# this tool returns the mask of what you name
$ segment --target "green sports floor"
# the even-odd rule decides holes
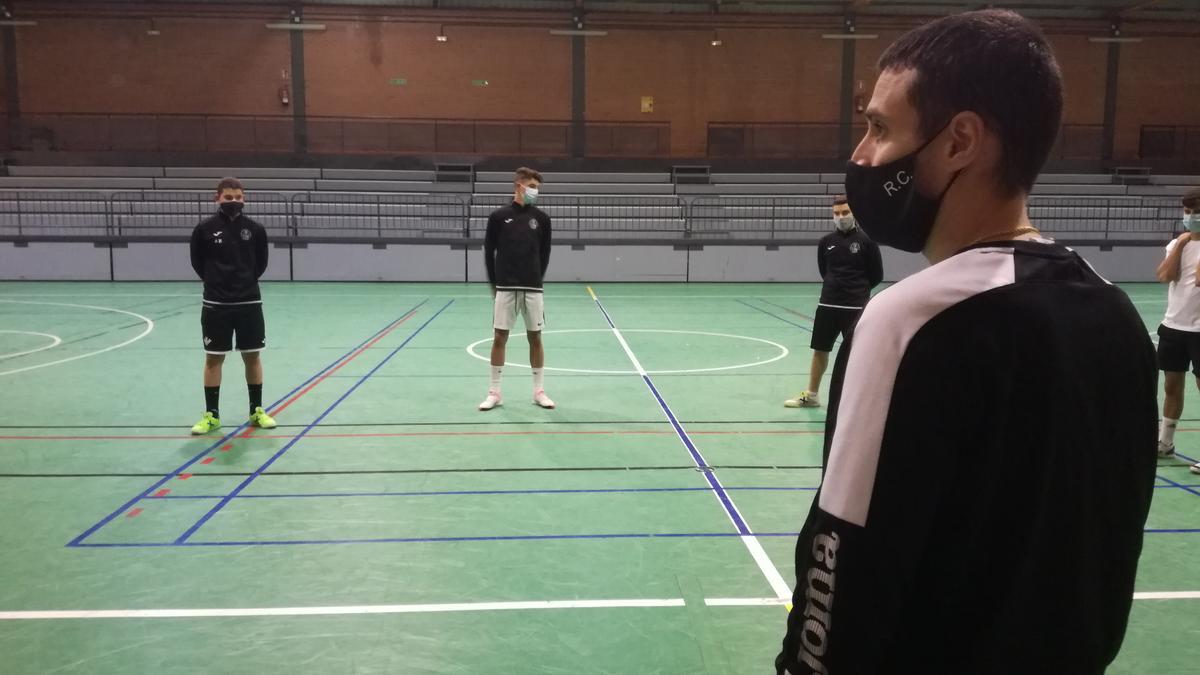
[[[236,358],[226,363],[222,432],[200,439],[187,434],[202,411],[198,286],[190,283],[3,283],[0,297],[0,674],[43,673],[571,673],[768,673],[783,632],[795,537],[818,484],[824,410],[784,410],[782,402],[806,383],[817,285],[593,285],[553,285],[547,290],[547,390],[560,406],[551,412],[532,406],[523,337],[511,341],[503,407],[486,415],[474,409],[486,392],[492,298],[483,285],[281,283],[264,285],[268,338],[265,395],[280,425],[277,430],[246,432],[244,379]],[[1200,674],[1200,481],[1181,459],[1161,462],[1130,627],[1112,674]],[[1179,444],[1181,455],[1200,457],[1200,396],[1190,385]],[[1128,285],[1151,330],[1164,310],[1165,288]]]

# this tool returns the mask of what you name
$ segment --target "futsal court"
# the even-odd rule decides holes
[[[267,329],[265,394],[279,429],[245,429],[246,388],[236,356],[226,362],[220,433],[195,439],[187,431],[202,407],[198,283],[0,283],[0,504],[0,673],[762,673],[770,671],[784,631],[796,538],[819,482],[825,409],[786,410],[781,403],[807,383],[810,329],[820,287],[812,284],[560,284],[547,286],[547,391],[559,405],[550,412],[531,404],[524,336],[514,330],[504,382],[505,406],[486,414],[475,410],[487,387],[492,301],[486,285],[267,283],[263,290]],[[1111,674],[1200,673],[1200,479],[1186,468],[1200,453],[1200,394],[1189,384],[1177,459],[1161,460],[1128,634]],[[1152,333],[1166,308],[1164,286],[1125,285]],[[1095,396],[1121,396],[1121,381]]]

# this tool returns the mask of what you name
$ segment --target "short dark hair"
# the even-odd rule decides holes
[[[998,170],[1000,186],[1008,196],[1030,192],[1057,138],[1062,119],[1063,91],[1061,71],[1045,35],[1035,24],[1015,12],[1004,10],[981,10],[954,15],[930,22],[902,36],[883,53],[877,65],[881,71],[915,70],[915,81],[908,95],[919,115],[920,132],[926,140],[942,129],[960,111],[976,112],[1001,141],[1002,154]]]
[[[1200,210],[1200,187],[1189,189],[1181,198],[1181,202],[1184,207],[1194,211]]]
[[[849,204],[846,196],[838,194],[834,198],[832,204],[833,206],[837,206],[845,204]]]
[[[244,190],[244,186],[239,179],[232,177],[225,177],[217,184],[217,193],[218,195],[222,193],[226,190]]]
[[[542,174],[539,172],[533,169],[525,167],[521,167],[516,170],[515,175],[516,173],[515,180],[517,181],[533,179],[537,181],[540,185],[543,181]]]

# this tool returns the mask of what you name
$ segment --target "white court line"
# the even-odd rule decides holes
[[[51,339],[51,343],[34,349],[0,355],[0,360],[9,359],[32,354],[47,350],[57,346],[62,343],[62,338],[52,334],[28,331],[8,330],[0,330],[0,334],[9,334],[32,335]]]
[[[715,475],[711,473],[707,477],[714,494],[736,529],[742,530],[737,521],[740,519],[747,533],[740,537],[768,583],[779,599],[790,602],[793,592],[749,528],[748,523]],[[638,359],[591,287],[585,287],[591,298],[604,315],[614,336],[620,344],[634,367],[652,391],[661,408],[689,448],[689,452],[694,452],[693,460],[698,465],[707,464],[684,429],[650,382],[649,374]]]
[[[78,360],[95,356],[124,347],[143,338],[153,330],[155,325],[151,319],[140,314],[115,308],[66,303],[62,303],[0,299],[4,303],[72,307],[125,314],[139,319],[145,323],[146,327],[143,332],[124,342],[96,351],[31,366],[4,371],[0,371],[0,376],[20,373]]]
[[[684,599],[613,599],[606,600],[526,601],[431,604],[335,606],[250,608],[156,609],[27,611],[0,612],[0,620],[54,620],[58,619],[183,618],[355,615],[372,614],[415,614],[461,612],[535,610],[576,609],[685,607]]]
[[[705,605],[712,607],[747,606],[783,606],[790,603],[790,598],[711,598],[705,599]]]
[[[790,353],[786,346],[764,339],[754,337],[710,332],[656,329],[626,329],[626,332],[695,335],[728,338],[763,343],[780,350],[779,354],[771,358],[749,363],[707,368],[647,371],[651,375],[691,374],[732,370],[749,368],[772,363],[787,357]],[[552,367],[546,366],[543,370],[589,374],[642,374],[635,370],[600,370]],[[542,331],[543,335],[573,333],[609,333],[611,329],[563,329]],[[490,358],[474,351],[478,346],[494,340],[492,336],[475,342],[465,347],[468,354],[481,361],[490,362]],[[505,365],[512,367],[530,368],[529,364],[515,363],[506,361]],[[510,339],[522,337],[525,333],[510,334]]]
[[[14,621],[37,620],[204,618],[239,617],[370,615],[375,614],[420,614],[466,612],[589,609],[654,608],[675,608],[687,606],[682,598],[670,599],[631,599],[491,602],[429,604],[335,606],[247,608],[150,609],[13,611],[0,612],[0,620]],[[704,604],[710,607],[775,607],[788,605],[788,598],[706,598]],[[1134,600],[1161,600],[1200,599],[1200,591],[1166,592],[1135,593]]]
[[[1181,592],[1143,592],[1134,594],[1134,600],[1166,600],[1189,599],[1200,599],[1200,591],[1185,591]]]
[[[744,607],[767,606],[782,606],[790,603],[790,599],[765,597],[761,598],[705,598],[705,605],[712,607]],[[1180,592],[1144,592],[1134,593],[1133,599],[1137,601],[1156,600],[1191,600],[1200,599],[1200,591],[1182,591]]]

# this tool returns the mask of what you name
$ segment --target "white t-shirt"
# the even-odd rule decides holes
[[[1196,286],[1195,275],[1197,267],[1200,263],[1200,242],[1190,241],[1185,244],[1181,259],[1179,280],[1169,283],[1167,310],[1162,324],[1169,328],[1182,331],[1200,333],[1200,287]],[[1174,240],[1166,248],[1168,256],[1178,240]]]

